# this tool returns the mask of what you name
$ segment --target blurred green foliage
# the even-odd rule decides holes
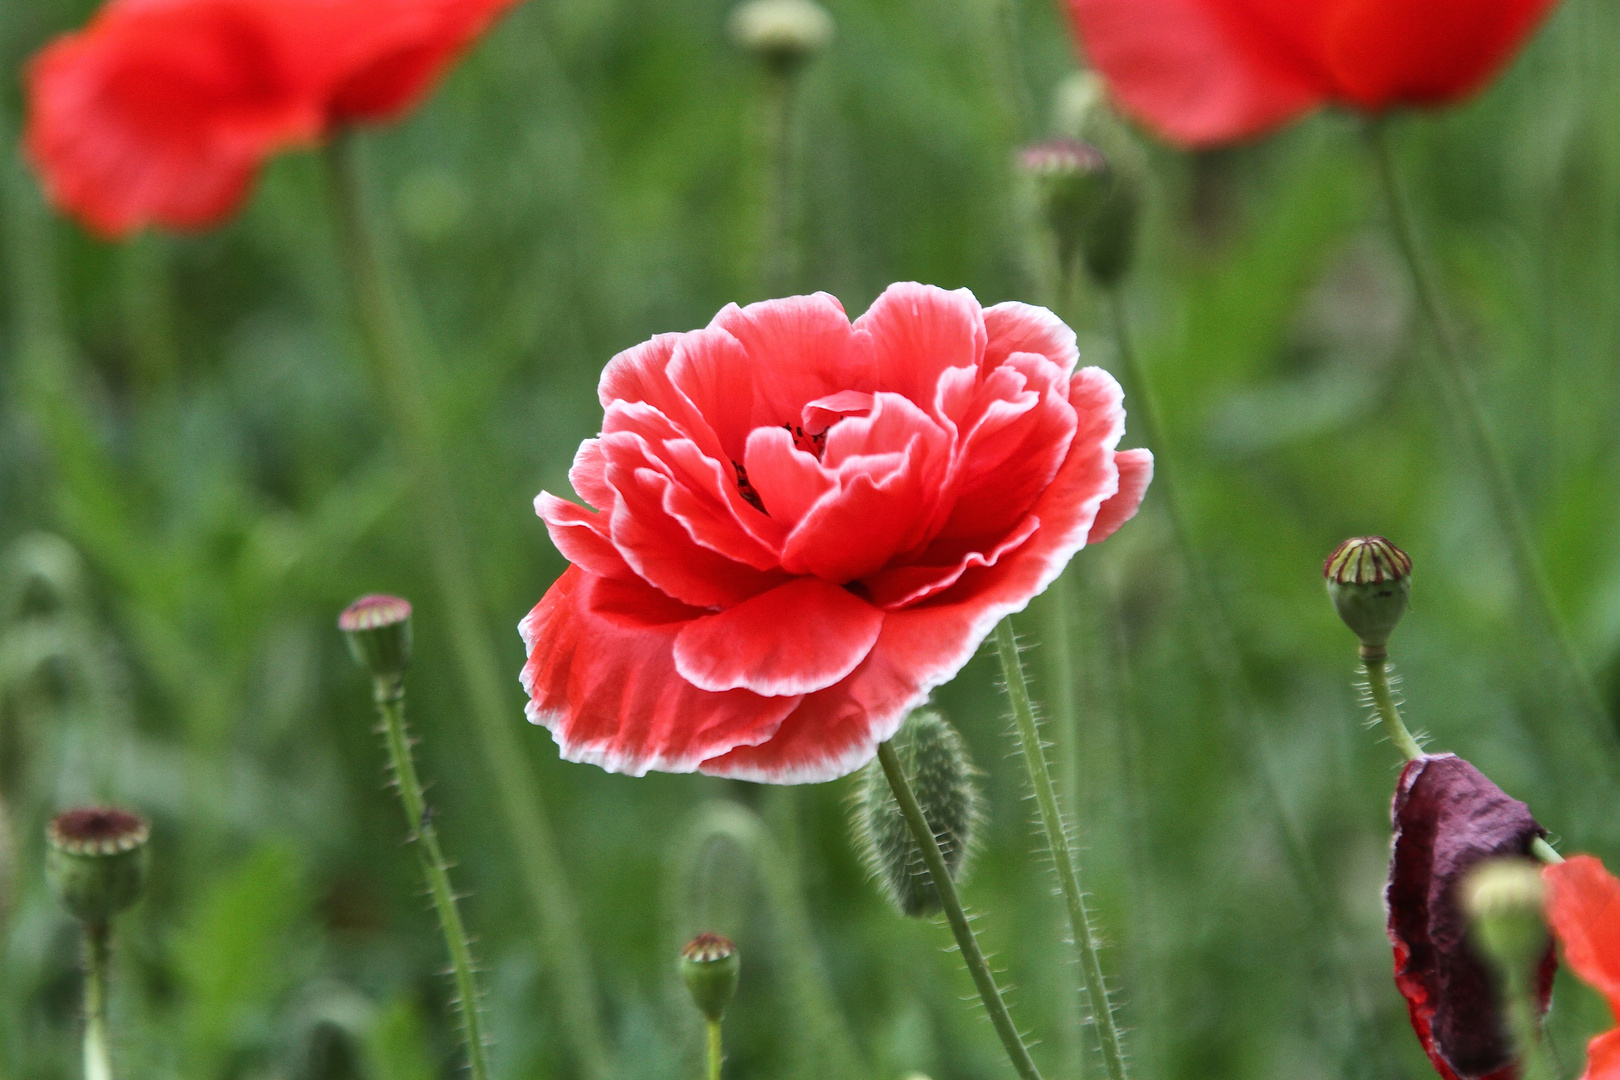
[[[0,232],[0,1079],[76,1076],[75,930],[42,888],[39,836],[51,811],[93,797],[135,805],[155,821],[150,897],[120,923],[112,1016],[121,1071],[139,1077],[427,1080],[457,1068],[441,951],[383,774],[364,683],[332,624],[355,594],[386,589],[417,601],[419,660],[410,677],[420,757],[485,966],[495,1068],[502,1077],[574,1077],[498,815],[466,728],[401,464],[386,448],[345,309],[320,168],[308,153],[278,159],[239,218],[214,232],[105,245],[46,215],[24,166],[7,151]],[[1425,346],[1352,120],[1326,114],[1258,145],[1193,156],[1155,149],[1143,256],[1128,285],[1136,329],[1165,406],[1190,520],[1235,614],[1281,794],[1338,906],[1343,934],[1314,918],[1289,873],[1251,751],[1191,662],[1197,634],[1160,503],[1075,567],[1079,729],[1052,729],[1140,1077],[1200,1079],[1427,1076],[1392,984],[1380,902],[1394,753],[1360,728],[1352,641],[1321,596],[1319,561],[1346,534],[1385,532],[1415,558],[1414,607],[1392,643],[1416,725],[1477,763],[1573,848],[1620,860],[1616,738],[1577,723],[1512,579],[1497,522],[1417,356]],[[367,137],[371,173],[441,357],[431,380],[475,540],[483,609],[511,673],[513,724],[521,723],[516,622],[564,565],[527,506],[540,487],[563,492],[573,448],[600,422],[593,383],[606,358],[656,332],[702,326],[724,302],[759,299],[765,142],[759,74],[727,44],[719,0],[531,0],[504,21],[414,117]],[[745,976],[727,1025],[728,1075],[985,1078],[1007,1070],[941,926],[897,918],[863,877],[847,838],[845,782],[788,792],[689,776],[630,779],[560,762],[543,731],[524,731],[529,769],[557,825],[622,1077],[696,1076],[700,1028],[673,975],[680,933],[715,928],[740,942]],[[1396,123],[1401,165],[1563,606],[1613,701],[1620,656],[1620,69],[1611,60],[1620,11],[1604,0],[1566,0],[1518,64],[1476,103]],[[1023,109],[1041,105],[1074,61],[1059,14],[1044,0],[1019,3],[1017,82],[996,61],[990,0],[830,0],[839,37],[806,72],[798,120],[804,288],[827,288],[856,313],[893,279],[971,287],[983,302],[1042,298],[1034,229],[1009,167]],[[985,770],[989,815],[967,895],[1049,1076],[1095,1068],[1076,1014],[1070,958],[987,657],[938,695]],[[0,7],[1,133],[12,146],[23,103],[13,75],[41,41],[88,16],[84,0],[22,0]],[[1552,1027],[1567,1072],[1603,1016],[1596,998],[1569,981]],[[1113,360],[1099,298],[1064,305],[1091,362]],[[1051,663],[1034,652],[1038,693]]]

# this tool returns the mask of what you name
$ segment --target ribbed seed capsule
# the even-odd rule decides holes
[[[86,922],[103,923],[132,905],[141,895],[147,875],[146,845],[150,834],[146,820],[121,808],[87,807],[70,810],[56,816],[47,827],[46,870],[50,885],[60,901],[73,915]]]
[[[953,882],[962,879],[982,810],[982,802],[975,778],[977,773],[959,733],[938,712],[926,710],[913,713],[893,744],[925,817],[932,829]],[[941,902],[911,833],[878,762],[874,761],[864,770],[854,803],[854,833],[864,863],[903,914],[922,918],[941,910]]]
[[[1406,610],[1411,586],[1412,559],[1383,536],[1348,538],[1327,557],[1323,571],[1329,595],[1340,617],[1361,641],[1364,656],[1381,655],[1393,630]]]

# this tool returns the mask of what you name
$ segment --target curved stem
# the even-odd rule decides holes
[[[1372,704],[1386,731],[1389,738],[1406,760],[1411,761],[1424,755],[1420,745],[1407,729],[1391,690],[1387,657],[1365,657],[1363,667]]]
[[[112,1080],[108,1033],[107,1010],[108,972],[110,958],[110,925],[107,921],[86,922],[83,927],[86,958],[84,993],[85,1026],[83,1044],[84,1080]]]
[[[1044,833],[1067,909],[1073,941],[1076,948],[1107,1074],[1110,1080],[1125,1080],[1127,1073],[1121,1038],[1098,955],[1098,945],[1079,880],[1078,870],[1058,806],[1056,792],[1040,738],[1012,624],[1010,618],[1000,621],[995,636],[1004,678],[1023,755],[1035,796]]]
[[[453,491],[453,478],[429,404],[396,291],[385,269],[365,204],[353,134],[343,134],[329,144],[325,156],[355,313],[367,359],[386,407],[396,443],[415,475],[431,567],[485,761],[493,777],[497,801],[514,845],[513,861],[520,869],[558,992],[554,996],[565,1021],[560,1025],[586,1074],[602,1080],[612,1075],[599,1015],[595,982],[584,952],[577,914],[544,808],[524,769],[524,751],[516,733],[518,711],[507,695],[514,680],[501,672],[478,609],[478,588]]]
[[[720,1080],[723,1057],[722,1048],[722,1029],[720,1020],[707,1020],[706,1024],[707,1030],[707,1080]]]
[[[1412,215],[1398,182],[1393,154],[1383,121],[1372,120],[1365,130],[1395,237],[1412,278],[1419,304],[1433,331],[1437,347],[1423,351],[1442,386],[1457,423],[1471,443],[1497,516],[1502,523],[1512,558],[1522,583],[1535,596],[1536,606],[1552,636],[1567,679],[1591,721],[1612,737],[1608,717],[1597,688],[1554,597],[1553,590],[1535,546],[1528,521],[1513,487],[1504,456],[1445,313],[1436,281],[1420,250]]]
[[[415,766],[405,724],[403,684],[398,678],[379,678],[375,685],[375,699],[397,788],[413,838],[419,843],[418,854],[451,961],[451,970],[455,985],[472,1080],[487,1080],[488,1074],[478,992],[470,944],[449,878],[449,865],[442,853],[435,828],[427,812],[424,794]]]
[[[986,959],[981,950],[944,861],[936,836],[928,824],[891,743],[885,742],[878,746],[878,759],[903,815],[919,848],[964,961],[974,981],[980,997],[1011,1062],[1022,1080],[1041,1080],[1041,1076],[1012,1020]]]

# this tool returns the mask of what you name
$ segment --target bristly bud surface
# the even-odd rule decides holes
[[[679,963],[680,973],[697,1007],[707,1020],[718,1023],[735,993],[740,973],[740,961],[734,944],[723,936],[708,932],[698,935],[684,947]]]
[[[69,911],[84,922],[103,923],[134,904],[143,891],[147,870],[146,846],[150,833],[146,820],[131,812],[116,808],[90,807],[71,809],[55,817],[47,827],[46,875],[54,893]]]
[[[1329,595],[1340,617],[1360,640],[1364,657],[1382,657],[1391,633],[1407,609],[1412,562],[1409,556],[1383,536],[1352,537],[1340,544],[1326,560],[1323,571]]]
[[[937,840],[953,883],[962,879],[982,812],[982,800],[976,781],[977,773],[959,733],[936,711],[924,710],[913,713],[893,744],[912,786],[920,807]],[[909,917],[925,917],[941,910],[941,900],[923,861],[922,854],[877,761],[867,766],[855,795],[853,828],[862,860],[898,909]]]
[[[813,0],[750,0],[733,10],[729,26],[731,37],[737,45],[757,56],[772,73],[784,75],[794,72],[830,42],[834,33],[834,23],[827,10]]]
[[[1482,952],[1505,974],[1524,975],[1534,967],[1548,946],[1548,932],[1544,917],[1545,889],[1539,865],[1532,860],[1523,858],[1503,858],[1485,861],[1467,875],[1462,884],[1463,907],[1470,920],[1472,937]]]
[[[399,679],[409,667],[412,641],[411,624],[412,606],[404,598],[373,593],[360,598],[347,607],[338,617],[338,626],[345,634],[351,653],[359,665],[378,678]]]

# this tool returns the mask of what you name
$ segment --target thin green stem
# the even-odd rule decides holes
[[[1044,833],[1067,909],[1073,941],[1080,962],[1092,1019],[1096,1028],[1107,1075],[1111,1080],[1125,1080],[1127,1072],[1122,1042],[1098,953],[1098,945],[1079,879],[1077,865],[1059,809],[1056,792],[1040,737],[1011,619],[1001,620],[995,634],[1003,675],[1025,764],[1035,796]]]
[[[401,678],[377,678],[374,695],[395,781],[412,837],[418,844],[418,854],[449,955],[472,1080],[486,1080],[489,1074],[480,1011],[480,1000],[469,940],[449,877],[449,862],[444,858],[435,827],[427,812],[424,794],[415,766],[404,717],[404,692]]]
[[[519,867],[558,993],[554,994],[572,1050],[587,1074],[600,1080],[612,1075],[599,1015],[595,982],[584,949],[577,914],[544,808],[524,768],[524,749],[516,734],[517,711],[506,689],[515,681],[501,672],[478,609],[478,588],[453,491],[453,476],[430,408],[397,291],[386,272],[365,203],[353,134],[334,138],[325,155],[351,293],[364,350],[385,405],[395,441],[415,475],[432,571],[486,764],[493,776],[496,798],[514,845],[513,862]]]
[[[798,270],[795,218],[795,178],[793,132],[792,125],[798,82],[797,70],[768,72],[765,104],[768,165],[766,235],[763,278],[768,297],[784,295],[792,289]]]
[[[723,1057],[722,1046],[722,1031],[721,1020],[706,1020],[707,1034],[707,1080],[720,1080]]]
[[[985,1008],[1013,1066],[1023,1080],[1041,1080],[1041,1076],[1012,1020],[994,976],[980,947],[944,861],[936,836],[927,822],[897,755],[890,743],[886,742],[878,746],[878,759],[913,836],[918,845],[963,959],[969,970]]]
[[[1410,733],[1404,722],[1391,689],[1387,657],[1374,656],[1364,658],[1363,670],[1372,704],[1390,740],[1407,761],[1411,761],[1423,756],[1422,747]]]
[[[1555,599],[1553,589],[1537,551],[1526,515],[1514,490],[1504,456],[1442,304],[1436,279],[1420,250],[1414,220],[1398,180],[1394,158],[1383,120],[1372,120],[1365,129],[1395,238],[1411,275],[1420,307],[1431,327],[1437,348],[1424,350],[1458,424],[1471,444],[1494,508],[1506,534],[1510,552],[1523,586],[1528,588],[1552,638],[1567,679],[1589,719],[1601,729],[1612,752],[1614,739],[1599,692]]]
[[[1188,586],[1197,657],[1222,700],[1222,714],[1242,746],[1251,753],[1255,773],[1281,839],[1290,871],[1314,919],[1330,930],[1340,967],[1350,969],[1350,936],[1343,911],[1324,884],[1299,829],[1283,798],[1269,733],[1260,720],[1236,636],[1222,594],[1184,518],[1178,489],[1180,457],[1166,431],[1156,392],[1134,345],[1122,288],[1118,284],[1105,289],[1118,353],[1134,403],[1131,415],[1143,443],[1152,448],[1155,456],[1154,487],[1159,491]],[[1369,1008],[1352,978],[1340,979],[1362,1044],[1381,1054],[1383,1043],[1376,1038]]]
[[[110,924],[105,921],[85,923],[83,927],[86,961],[84,989],[84,1016],[83,1063],[85,1080],[112,1080],[107,1014],[108,980],[110,957]]]
[[[1543,1040],[1540,1019],[1541,1010],[1533,979],[1529,971],[1512,971],[1507,973],[1503,990],[1504,1003],[1519,1065],[1517,1076],[1522,1080],[1557,1080],[1557,1074],[1551,1066]]]

